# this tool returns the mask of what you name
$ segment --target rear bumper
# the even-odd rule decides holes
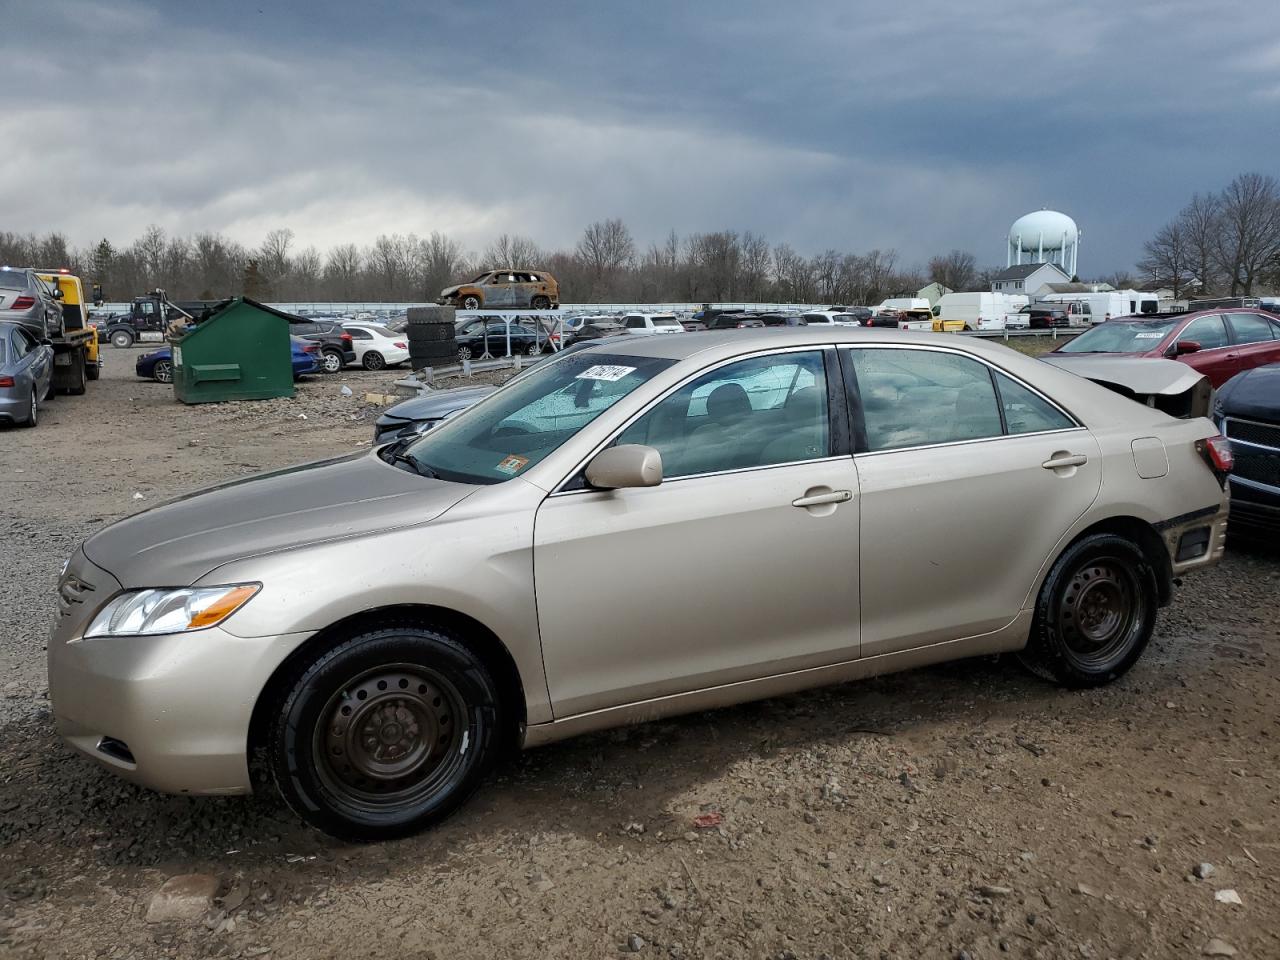
[[[1171,562],[1172,576],[1177,577],[1194,570],[1215,564],[1222,559],[1225,551],[1229,509],[1225,496],[1222,503],[1173,518],[1155,525],[1164,542]]]

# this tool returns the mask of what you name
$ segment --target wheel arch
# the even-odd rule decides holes
[[[1045,575],[1063,554],[1075,544],[1086,537],[1098,534],[1111,534],[1121,536],[1136,544],[1156,572],[1160,606],[1166,606],[1172,598],[1173,583],[1172,562],[1163,538],[1148,521],[1129,515],[1118,515],[1099,520],[1082,530],[1069,541],[1064,544],[1045,568]]]
[[[251,768],[260,767],[259,758],[267,736],[274,705],[288,677],[300,661],[316,655],[340,638],[355,632],[401,625],[441,628],[450,632],[461,643],[482,659],[497,685],[503,705],[511,708],[503,731],[501,745],[505,750],[519,746],[526,723],[527,709],[524,684],[515,661],[507,647],[494,631],[474,617],[446,607],[426,604],[404,604],[369,609],[343,618],[318,631],[281,661],[258,693],[251,715],[247,737],[246,752]]]

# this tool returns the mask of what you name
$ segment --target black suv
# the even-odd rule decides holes
[[[335,373],[345,368],[346,364],[355,364],[356,358],[352,335],[344,329],[340,320],[313,319],[297,317],[290,319],[290,334],[320,344],[320,357],[321,369],[326,373]]]
[[[1220,388],[1215,399],[1214,418],[1220,430],[1230,442],[1235,464],[1229,477],[1231,505],[1230,530],[1278,542],[1280,538],[1280,363],[1253,368],[1235,375]]]

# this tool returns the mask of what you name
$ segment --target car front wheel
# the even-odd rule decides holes
[[[153,368],[153,376],[154,380],[160,383],[172,383],[173,379],[173,372],[171,362],[162,360],[157,362]]]
[[[323,832],[352,841],[379,841],[413,833],[441,820],[466,800],[489,770],[497,753],[501,716],[497,688],[483,662],[451,634],[425,627],[404,624],[357,634],[300,665],[283,689],[268,743],[272,773],[285,800],[300,817]]]
[[[1158,604],[1158,589],[1156,571],[1138,546],[1126,538],[1111,534],[1093,534],[1072,544],[1056,562],[1040,590],[1028,645],[1019,656],[1024,665],[1037,675],[1072,688],[1092,687],[1111,682],[1126,673],[1140,657],[1153,632]]]
[[[111,342],[114,347],[119,348],[127,348],[132,346],[134,342],[134,336],[127,331],[119,331],[111,335]]]
[[[480,298],[475,295],[469,295],[459,299],[459,309],[472,310],[480,308],[481,304]]]

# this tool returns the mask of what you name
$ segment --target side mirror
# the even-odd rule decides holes
[[[53,341],[47,337],[40,340],[40,344],[44,346],[53,346]]]
[[[1181,355],[1195,353],[1202,349],[1200,342],[1192,340],[1179,340],[1175,346],[1175,355]]]
[[[599,489],[612,489],[656,486],[662,482],[662,461],[660,452],[648,445],[628,444],[608,448],[600,453],[587,465],[586,478],[589,485]]]
[[[60,287],[54,286],[52,290],[52,293],[55,299],[60,300],[64,299],[64,294]]]

